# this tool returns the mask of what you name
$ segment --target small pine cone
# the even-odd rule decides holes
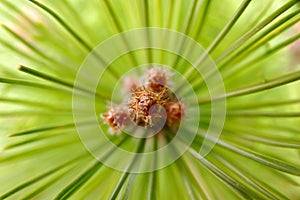
[[[139,87],[136,91],[132,93],[129,104],[129,111],[131,119],[138,125],[141,126],[153,126],[153,115],[155,114],[150,112],[151,108],[156,105],[164,106],[169,100],[168,93],[168,89],[164,88],[163,90],[158,93],[151,91],[144,87]],[[160,113],[155,113],[156,120],[159,116],[156,115]]]
[[[174,125],[179,125],[183,116],[184,116],[184,105],[180,102],[173,102],[166,104],[165,109],[166,107],[167,117],[167,122],[168,126],[172,127]]]
[[[125,127],[128,123],[130,119],[129,116],[128,110],[124,107],[122,106],[118,106],[116,107],[108,109],[110,110],[106,113],[101,115],[102,119],[103,119],[103,123],[109,125],[110,127],[109,131],[111,134],[112,135],[121,133],[121,128]]]

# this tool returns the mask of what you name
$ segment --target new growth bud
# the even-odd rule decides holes
[[[184,115],[184,105],[180,102],[178,100],[175,94],[169,89],[171,73],[167,71],[165,67],[154,67],[146,72],[146,80],[144,84],[132,77],[125,77],[124,82],[124,91],[130,92],[129,102],[123,102],[123,106],[117,106],[108,110],[108,112],[102,115],[103,123],[110,125],[110,133],[120,133],[123,128],[130,128],[129,119],[133,123],[139,126],[151,128],[169,126],[172,130],[176,130],[181,121],[181,120]],[[141,87],[137,85],[140,83]]]
[[[149,89],[155,92],[159,92],[160,91],[164,88],[168,87],[170,84],[170,79],[171,75],[165,68],[161,67],[154,67],[149,70],[146,75],[147,81],[147,83],[146,84]]]
[[[174,125],[178,125],[181,121],[181,120],[184,115],[184,105],[180,102],[171,102],[166,105],[167,119],[167,124],[170,126]]]
[[[117,106],[109,109],[107,113],[101,115],[104,124],[110,125],[109,132],[112,135],[121,133],[121,128],[125,127],[129,122],[129,117],[128,110],[126,107],[122,106]]]

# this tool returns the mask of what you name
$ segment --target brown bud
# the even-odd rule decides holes
[[[151,90],[155,92],[158,92],[162,90],[169,85],[169,82],[171,75],[165,68],[161,67],[155,67],[153,68],[152,68],[148,71],[146,76],[147,80],[146,86]]]
[[[172,102],[167,104],[166,103],[165,109],[166,107],[167,117],[167,122],[168,126],[176,125],[180,124],[181,120],[184,115],[184,105],[180,102]]]
[[[110,108],[107,113],[101,115],[101,116],[103,119],[103,123],[109,125],[110,127],[109,132],[113,135],[116,133],[120,134],[121,132],[121,128],[122,128],[128,124],[129,120],[129,116],[128,111],[125,107],[121,106],[116,106],[118,107]]]

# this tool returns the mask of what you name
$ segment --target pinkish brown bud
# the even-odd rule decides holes
[[[167,117],[167,122],[168,126],[171,126],[180,124],[181,120],[184,115],[184,105],[180,102],[172,102],[167,104],[166,103],[165,109],[166,107]]]
[[[130,119],[129,118],[128,110],[124,107],[122,106],[118,106],[116,107],[108,109],[110,110],[106,113],[101,115],[101,116],[103,119],[103,123],[109,125],[110,127],[109,131],[113,136],[115,133],[120,134],[121,132],[121,128],[122,128],[127,125]]]
[[[169,86],[169,83],[171,75],[164,67],[154,67],[149,70],[146,75],[147,81],[146,86],[151,90],[155,92],[158,92],[162,90],[166,87]]]
[[[137,78],[133,77],[125,77],[123,81],[123,85],[125,92],[129,92],[127,93],[135,91],[138,87],[139,86],[139,82]]]

